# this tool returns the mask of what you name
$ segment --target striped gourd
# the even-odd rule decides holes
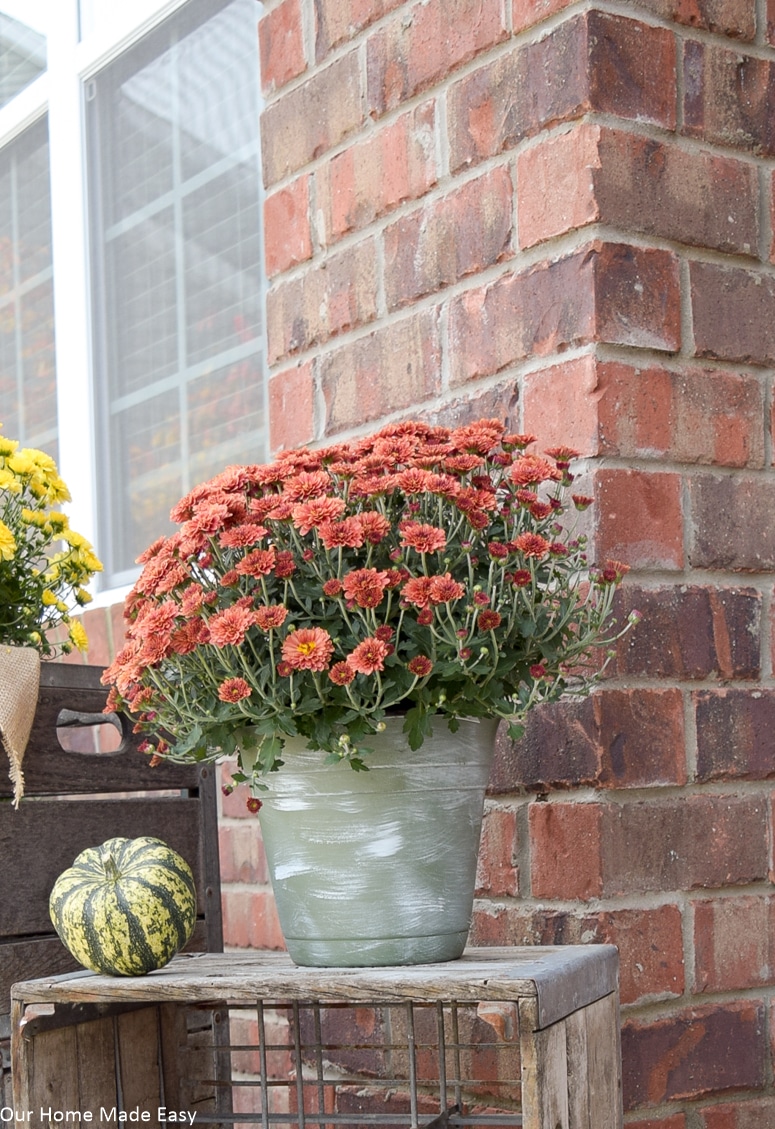
[[[191,869],[182,857],[158,838],[142,837],[137,839],[113,838],[98,847],[87,849],[77,856],[72,866],[57,879],[50,896],[49,908],[52,921],[61,940],[78,962],[93,971],[115,975],[141,975],[165,965],[185,945],[192,933],[196,917],[196,891]]]

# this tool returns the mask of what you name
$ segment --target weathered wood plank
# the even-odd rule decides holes
[[[522,1129],[569,1129],[567,1036],[565,1019],[547,1028],[537,1029],[538,1011],[536,999],[526,998],[519,1001],[520,1031],[520,1047],[522,1078]]]
[[[101,1106],[109,1111],[117,1105],[116,1072],[113,1032],[114,1024],[112,1018],[107,1017],[80,1024],[75,1028],[77,1037],[78,1089],[78,1103],[75,1108],[81,1111],[91,1111],[96,1122],[99,1118]]]
[[[582,1080],[589,1097],[589,1121],[591,1129],[620,1129],[623,1124],[620,1024],[618,992],[614,992],[585,1009],[587,1029],[588,1065],[586,1079]]]
[[[35,1053],[29,1077],[29,1104],[20,1107],[31,1114],[28,1124],[35,1129],[43,1129],[53,1124],[53,1115],[55,1111],[78,1109],[78,1060],[76,1027],[68,1027],[43,1032],[35,1037]],[[51,1110],[51,1118],[43,1117],[42,1112]]]
[[[89,974],[67,978],[44,979],[15,985],[13,998],[66,1002],[111,1000],[209,1002],[224,1000],[305,999],[388,1002],[409,999],[425,1002],[451,1000],[502,1000],[537,997],[536,1026],[543,1026],[540,990],[553,971],[558,978],[572,978],[577,972],[582,982],[596,986],[600,977],[585,978],[584,971],[589,962],[608,968],[608,988],[585,1002],[609,993],[616,988],[618,957],[613,946],[540,946],[526,948],[494,948],[468,949],[461,959],[443,964],[371,969],[298,968],[285,953],[247,951],[176,958],[171,964],[145,977],[118,980]]]
[[[86,800],[67,801],[39,799],[28,801],[16,812],[7,804],[0,804],[0,857],[4,861],[0,871],[0,936],[18,938],[28,935],[45,935],[51,932],[47,899],[58,875],[71,864],[80,850],[98,845],[114,836],[135,837],[149,835],[161,838],[181,854],[192,868],[197,884],[200,913],[204,907],[203,861],[200,840],[200,813],[198,800],[176,797],[157,797],[151,802],[143,798],[117,798],[96,803]],[[48,844],[44,850],[32,851],[31,844]]]
[[[568,1108],[570,1129],[603,1129],[590,1121],[589,1101],[586,1084],[589,1061],[589,1053],[587,1031],[587,1018],[590,1008],[584,1008],[570,1015],[565,1022],[567,1059],[568,1087]]]
[[[150,1112],[152,1120],[156,1118],[159,1106],[164,1104],[159,1069],[159,1017],[157,1007],[125,1013],[116,1017],[115,1025],[118,1050],[121,1107],[126,1111]]]

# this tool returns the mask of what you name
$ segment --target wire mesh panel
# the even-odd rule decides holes
[[[385,1126],[391,1129],[432,1124],[521,1126],[519,1113],[521,1088],[517,1011],[515,1003],[460,1004],[453,1002],[390,1004],[261,1001],[229,1009],[229,1044],[218,1051],[230,1059],[232,1122],[238,1126],[262,1125],[319,1126]],[[200,1113],[197,1124],[216,1123]]]

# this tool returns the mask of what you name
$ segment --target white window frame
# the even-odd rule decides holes
[[[110,0],[52,0],[47,47],[48,70],[0,109],[0,149],[48,112],[51,177],[53,278],[59,448],[59,469],[74,499],[67,507],[72,526],[97,546],[97,423],[94,412],[88,219],[86,210],[87,192],[86,142],[84,87],[100,70],[189,1],[185,0],[133,0],[129,5]],[[121,600],[130,588],[126,587],[98,590],[92,606],[106,606]],[[257,22],[262,5],[256,0]]]

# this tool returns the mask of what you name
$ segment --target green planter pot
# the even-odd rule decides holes
[[[280,922],[290,956],[297,964],[320,966],[372,966],[457,960],[464,948],[471,919],[484,798],[492,760],[497,721],[466,720],[453,735],[445,721],[435,721],[432,734],[418,751],[412,753],[402,732],[403,718],[388,718],[385,731],[373,739],[368,772],[353,772],[348,765],[325,765],[323,753],[305,749],[303,739],[288,740],[282,771],[266,778],[270,789],[263,796],[260,821]]]

